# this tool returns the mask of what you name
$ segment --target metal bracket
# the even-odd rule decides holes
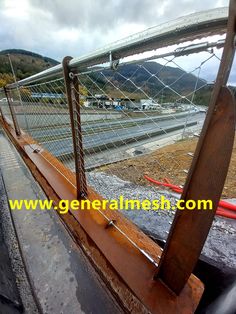
[[[33,151],[33,153],[40,153],[42,151],[42,147],[36,144],[30,144],[30,146]]]
[[[110,69],[113,70],[117,70],[119,65],[119,61],[120,61],[119,59],[113,60],[112,54],[111,50],[109,56],[110,65]]]
[[[75,74],[73,72],[69,72],[69,74],[68,75],[71,80],[73,80],[75,78]]]
[[[111,220],[106,224],[105,229],[107,229],[113,226],[114,226],[114,225],[116,222],[116,220]]]

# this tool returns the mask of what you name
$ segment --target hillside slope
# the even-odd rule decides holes
[[[101,93],[101,91],[104,87],[104,92],[113,97],[123,98],[125,94],[128,97],[137,99],[146,98],[146,95],[153,97],[158,101],[161,97],[163,102],[174,102],[176,99],[176,92],[182,95],[187,95],[192,92],[195,88],[199,89],[195,96],[195,103],[208,105],[212,87],[206,85],[206,81],[175,67],[167,66],[164,67],[160,64],[156,62],[146,62],[142,67],[137,63],[120,66],[117,71],[107,70],[102,70],[102,75],[92,73],[86,77],[83,83],[88,89],[91,94]],[[52,58],[45,57],[30,51],[18,49],[0,50],[0,87],[13,82],[13,78],[8,56],[9,53],[17,80],[23,79],[60,63]],[[163,89],[167,85],[172,87]],[[136,89],[139,85],[141,89]],[[115,85],[119,88],[114,88]],[[92,83],[94,80],[96,84]],[[110,83],[106,84],[108,80]]]
[[[113,82],[119,82],[119,84],[123,84],[124,88],[128,91],[133,91],[138,88],[135,86],[143,86],[146,92],[153,96],[157,93],[156,92],[164,87],[164,85],[168,85],[175,90],[179,92],[188,92],[193,91],[195,87],[199,88],[202,86],[206,85],[206,81],[200,78],[199,79],[195,76],[184,71],[179,68],[168,66],[163,66],[156,62],[146,62],[142,67],[138,64],[128,64],[124,66],[121,66],[117,72],[112,72],[111,70],[107,70],[103,72],[105,76],[109,78]],[[127,81],[125,80],[131,77],[131,81]]]
[[[4,77],[8,78],[7,74],[11,75],[12,73],[9,61],[8,55],[9,53],[12,63],[17,79],[22,79],[29,76],[44,70],[50,67],[57,65],[59,62],[53,59],[46,57],[40,55],[29,51],[18,49],[11,49],[7,50],[0,51],[0,73],[4,81]]]
[[[201,105],[208,105],[212,88],[212,86],[209,86],[205,80],[185,71],[179,68],[170,66],[164,66],[156,62],[151,62],[149,61],[140,66],[140,63],[136,63],[121,65],[116,71],[108,69],[94,72],[84,77],[84,85],[88,87],[89,91],[95,94],[99,94],[102,90],[111,97],[116,97],[121,98],[125,96],[136,100],[149,97],[153,97],[157,102],[174,102],[182,96],[191,95],[197,89],[194,98],[195,103]]]

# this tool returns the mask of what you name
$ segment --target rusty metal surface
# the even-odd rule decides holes
[[[13,221],[24,262],[28,277],[38,305],[40,309],[40,313],[94,313],[119,314],[123,313],[122,309],[117,304],[111,294],[97,275],[85,255],[72,239],[63,225],[60,220],[60,216],[54,211],[43,211],[38,207],[34,212],[28,211],[24,208],[20,211],[16,210],[8,213]],[[0,191],[4,184],[7,194],[8,199],[38,199],[45,200],[46,197],[42,190],[13,146],[3,134],[2,130],[0,130],[0,172]],[[25,314],[36,314],[33,309],[33,301],[29,297],[30,291],[22,291],[24,305],[25,297],[32,305],[30,309],[27,303]],[[8,205],[8,201],[6,198],[1,207],[0,217],[3,219],[9,210]],[[10,300],[15,296],[12,292],[11,286],[5,288],[6,294],[11,296]],[[2,222],[0,218],[0,223],[8,224],[6,217]],[[0,306],[0,314],[7,314],[8,312],[1,311],[1,304]],[[13,159],[15,163],[13,168],[8,166],[12,163]],[[1,269],[0,272],[0,281],[5,278],[1,276]],[[1,171],[3,178],[4,182],[1,182]],[[1,243],[1,230],[0,232],[0,245]],[[18,272],[22,272],[21,268]]]
[[[9,90],[6,88],[4,88],[5,96],[6,94],[7,101],[10,111],[12,119],[14,126],[15,131],[17,136],[19,136],[21,133],[18,123],[15,112],[14,106],[12,105],[11,94],[10,90]]]
[[[177,212],[172,226],[159,268],[155,277],[160,278],[177,294],[181,292],[197,261],[211,226],[222,191],[227,173],[232,150],[235,131],[235,101],[234,97],[227,88],[223,87],[227,82],[233,60],[235,48],[236,14],[236,0],[231,0],[229,10],[228,30],[221,63],[211,99],[206,119],[203,128],[194,156],[181,199],[188,200],[209,199],[213,201],[214,210],[199,211],[195,210],[191,211],[187,210]]]
[[[75,160],[76,185],[77,189],[77,200],[87,196],[87,186],[85,173],[84,160],[84,154],[82,140],[81,122],[80,111],[80,106],[79,93],[76,91],[79,91],[78,79],[73,72],[69,72],[68,64],[72,57],[65,57],[63,60],[63,69],[64,79],[66,90],[66,94],[69,108],[72,133],[73,144],[73,148]],[[71,74],[74,77],[70,77]]]
[[[162,263],[158,275],[170,288],[178,294],[184,286],[198,259],[214,218],[223,188],[228,169],[233,146],[235,130],[235,102],[233,96],[229,90],[223,87],[216,104],[217,108],[211,120],[208,131],[205,137],[200,156],[198,158],[198,162],[194,169],[189,186],[182,197],[185,201],[190,200],[212,200],[213,204],[213,210],[185,210],[177,212],[170,234],[170,237],[164,252]]]
[[[174,296],[160,281],[154,281],[153,277],[156,267],[131,245],[129,241],[125,238],[113,228],[106,228],[107,224],[107,220],[96,210],[91,210],[87,211],[71,211],[72,214],[96,245],[122,279],[147,308],[154,313],[161,313],[167,309],[171,313],[176,313],[193,312],[198,302],[203,291],[202,285],[196,277],[192,276],[185,288],[179,297]],[[110,211],[109,208],[106,212],[107,217],[111,220],[115,220],[118,226],[140,247],[156,260],[161,252],[160,248],[120,214],[115,211]],[[66,199],[71,200],[75,199],[75,194],[65,181],[56,171],[46,171],[45,177],[49,183],[57,193],[60,199]],[[24,147],[32,160],[43,173],[48,166],[46,160],[39,160],[41,156],[37,154],[32,154],[29,147]],[[91,190],[88,191],[88,200],[99,199],[101,197]]]
[[[4,117],[1,106],[0,107],[0,116],[4,122]]]
[[[61,215],[71,233],[77,238],[79,238],[79,246],[87,246],[86,253],[91,256],[96,255],[96,266],[102,273],[102,278],[110,278],[107,283],[123,304],[130,311],[138,308],[143,307],[154,313],[193,313],[197,306],[203,292],[203,285],[195,276],[191,275],[187,283],[179,296],[174,295],[160,280],[152,280],[156,270],[156,266],[142,254],[121,234],[114,227],[106,228],[108,221],[96,210],[87,210],[85,211],[72,211],[66,215]],[[21,136],[20,140],[16,137],[13,131],[8,129],[7,133],[18,148],[27,164],[37,180],[42,186],[47,195],[57,203],[61,199],[73,200],[76,196],[76,189],[63,175],[64,166],[55,158],[45,151],[39,154],[34,152],[29,142],[30,138],[26,137],[27,141],[23,140],[26,135]],[[127,220],[118,212],[107,209],[106,216],[111,220],[115,220],[120,229],[124,231],[132,240],[150,256],[154,259],[158,261],[158,255],[161,255],[161,248],[134,226],[131,222]],[[89,188],[88,193],[89,200],[102,198]]]

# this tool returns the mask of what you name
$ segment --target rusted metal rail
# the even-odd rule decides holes
[[[75,169],[76,177],[77,195],[77,199],[83,198],[87,196],[87,186],[85,173],[84,160],[84,154],[82,140],[81,120],[80,115],[80,101],[78,92],[79,88],[78,79],[74,72],[70,72],[68,64],[72,57],[65,57],[63,61],[63,71],[66,90],[69,109],[72,133],[74,154],[75,158]]]
[[[212,224],[224,185],[228,169],[233,147],[235,132],[236,115],[235,112],[235,99],[233,94],[225,86],[227,82],[234,56],[235,48],[236,20],[236,0],[230,0],[229,15],[227,35],[222,58],[216,82],[214,88],[206,119],[198,143],[193,160],[181,198],[185,201],[202,199],[207,200],[212,200],[213,204],[213,210],[200,211],[196,209],[192,211],[187,210],[177,211],[162,258],[160,266],[156,276],[162,279],[176,294],[180,293],[196,264]]]
[[[7,101],[10,111],[12,119],[14,126],[15,131],[17,136],[20,136],[21,133],[18,122],[16,118],[16,116],[14,108],[12,105],[11,95],[11,91],[9,89],[5,88],[4,87],[4,91],[6,96]]]

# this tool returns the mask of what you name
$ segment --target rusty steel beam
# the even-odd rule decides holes
[[[11,95],[10,89],[9,91],[6,87],[4,87],[4,91],[6,96],[8,105],[10,110],[11,115],[14,126],[15,131],[17,136],[20,136],[21,134],[20,128],[17,120],[14,108],[12,104]]]
[[[4,122],[5,118],[3,114],[1,106],[0,107],[0,116]],[[4,88],[1,88],[1,92],[4,92],[4,95],[5,93]]]
[[[3,114],[1,106],[0,107],[0,117],[1,117],[4,122],[5,120],[5,118]]]
[[[85,172],[84,159],[84,154],[82,140],[82,134],[81,123],[80,110],[79,87],[78,79],[75,72],[70,71],[68,66],[69,62],[72,58],[68,56],[63,59],[63,72],[67,98],[69,109],[71,125],[73,144],[73,146],[75,161],[76,185],[77,189],[77,199],[83,198],[87,196],[87,185]]]
[[[179,295],[186,283],[196,264],[212,224],[224,185],[225,180],[227,173],[232,151],[235,133],[235,99],[230,90],[223,86],[227,83],[234,56],[235,48],[236,16],[236,0],[231,0],[230,2],[227,34],[221,62],[217,78],[212,95],[207,115],[205,121],[188,175],[181,198],[185,201],[190,200],[212,200],[213,204],[213,210],[178,210],[175,216],[156,276],[154,277],[160,279],[173,291]]]

